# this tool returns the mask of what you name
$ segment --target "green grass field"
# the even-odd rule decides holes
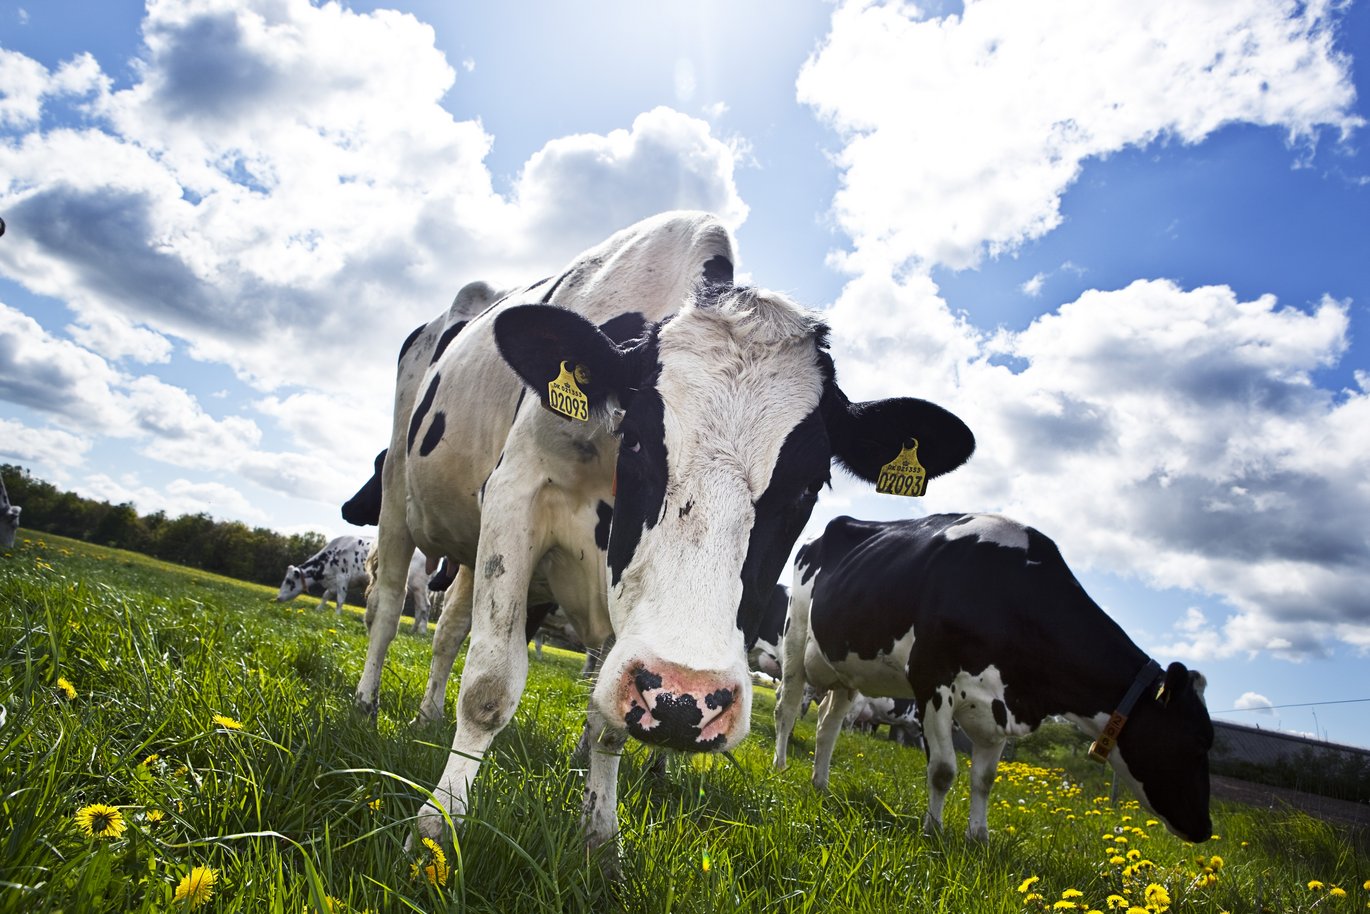
[[[498,739],[476,786],[472,814],[442,864],[403,850],[412,820],[443,765],[451,728],[411,728],[428,670],[428,643],[403,632],[391,648],[378,724],[353,718],[350,699],[366,652],[361,616],[315,612],[315,598],[276,605],[274,591],[108,549],[22,531],[13,551],[0,556],[0,911],[77,913],[187,910],[234,912],[545,911],[1021,912],[1054,911],[1334,912],[1370,909],[1370,839],[1291,812],[1278,814],[1216,803],[1214,840],[1197,847],[1178,842],[1127,797],[1114,806],[1104,769],[1022,756],[1004,765],[991,802],[989,845],[965,842],[966,776],[952,793],[943,837],[922,837],[923,754],[860,734],[844,734],[836,749],[831,792],[820,796],[809,784],[813,715],[799,725],[789,771],[771,772],[773,694],[758,689],[752,734],[732,757],[674,758],[664,779],[646,772],[644,749],[631,746],[621,776],[622,881],[608,884],[583,849],[577,824],[583,772],[571,766],[588,687],[576,681],[580,657],[550,650],[532,668],[517,719]]]

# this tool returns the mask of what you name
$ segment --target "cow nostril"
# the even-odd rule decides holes
[[[720,688],[705,696],[705,702],[707,707],[712,710],[725,710],[733,704],[735,697],[733,690],[726,688]]]

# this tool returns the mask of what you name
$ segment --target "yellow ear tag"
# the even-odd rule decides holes
[[[877,493],[916,497],[924,495],[926,488],[927,474],[917,457],[918,440],[912,438],[910,443],[905,445],[898,456],[882,467],[878,480],[876,489]]]
[[[588,383],[589,375],[583,366],[577,365],[573,374],[566,361],[561,361],[559,376],[550,382],[548,388],[548,405],[555,412],[579,421],[588,421],[588,399],[577,384],[577,377],[583,377],[583,382]]]

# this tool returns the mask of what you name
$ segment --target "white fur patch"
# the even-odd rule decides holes
[[[945,539],[952,540],[973,536],[981,542],[1027,551],[1028,546],[1027,529],[1017,522],[1001,516],[992,514],[971,515],[971,516],[946,528],[941,534]]]

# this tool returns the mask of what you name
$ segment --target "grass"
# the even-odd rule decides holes
[[[578,821],[583,772],[569,760],[583,717],[586,686],[576,680],[580,657],[550,649],[531,665],[528,687],[515,721],[497,740],[475,789],[472,815],[446,858],[447,884],[433,885],[424,870],[441,874],[430,853],[406,855],[404,841],[445,759],[451,727],[411,728],[427,673],[428,643],[403,631],[390,650],[377,724],[353,717],[350,699],[366,653],[360,615],[319,613],[310,598],[276,605],[274,591],[117,551],[24,531],[0,561],[0,911],[143,912],[190,909],[199,896],[185,894],[195,867],[208,867],[215,879],[201,912],[555,911],[1002,912],[1110,909],[1110,904],[1156,911],[1365,911],[1370,904],[1370,839],[1299,814],[1215,804],[1216,839],[1198,848],[1173,839],[1129,799],[1113,805],[1102,770],[1055,767],[1023,757],[1004,765],[991,801],[989,845],[965,842],[966,780],[963,775],[948,802],[946,834],[926,839],[919,830],[925,795],[923,754],[863,735],[845,733],[837,746],[829,794],[810,787],[813,717],[799,723],[789,771],[771,772],[773,694],[758,689],[751,736],[732,756],[674,758],[664,778],[649,774],[644,750],[630,749],[620,776],[623,880],[610,885],[583,850]],[[95,803],[115,807],[125,827],[117,837],[87,836],[75,814]]]

